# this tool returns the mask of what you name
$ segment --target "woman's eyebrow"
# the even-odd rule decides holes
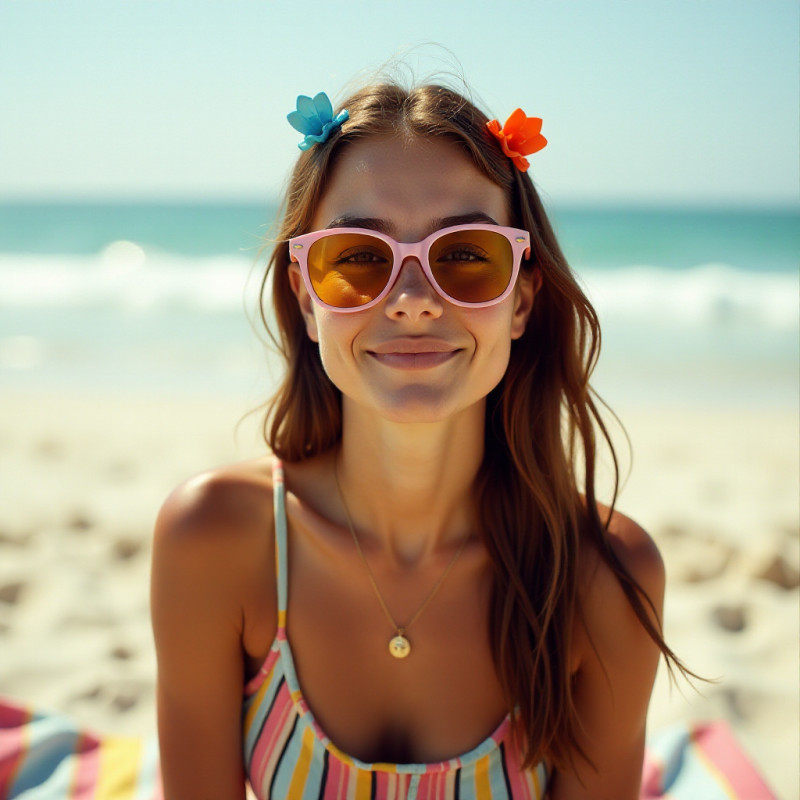
[[[379,218],[371,218],[347,215],[343,215],[331,221],[326,227],[327,229],[344,227],[349,228],[361,228],[373,230],[383,233],[390,236],[393,228],[387,221]]]
[[[344,227],[361,228],[378,231],[387,235],[392,235],[395,226],[383,219],[363,217],[352,215],[343,215],[334,219],[327,225],[328,229]],[[428,232],[432,233],[443,228],[466,224],[483,223],[494,225],[499,225],[490,215],[480,211],[468,212],[468,213],[433,219],[428,227]]]
[[[494,225],[499,225],[492,217],[484,212],[478,211],[431,220],[430,233],[443,228],[467,224],[484,223]]]

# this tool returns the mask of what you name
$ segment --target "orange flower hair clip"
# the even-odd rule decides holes
[[[541,134],[542,118],[527,117],[520,107],[510,115],[502,129],[497,119],[489,121],[487,127],[493,136],[497,138],[504,152],[521,172],[527,171],[530,165],[528,160],[524,156],[530,155],[544,148],[548,141]]]

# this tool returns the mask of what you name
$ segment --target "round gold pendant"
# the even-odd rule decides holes
[[[400,634],[398,634],[390,640],[389,647],[389,652],[396,658],[401,659],[407,657],[410,652],[410,643],[407,638]]]

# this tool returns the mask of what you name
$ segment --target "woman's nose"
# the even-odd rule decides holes
[[[402,263],[397,279],[386,298],[386,314],[393,317],[407,317],[415,321],[424,317],[437,318],[443,313],[444,301],[429,281],[423,270],[419,261],[415,258],[409,257]]]

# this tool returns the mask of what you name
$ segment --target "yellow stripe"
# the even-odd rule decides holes
[[[489,777],[489,766],[490,760],[488,754],[478,760],[475,767],[475,795],[478,800],[491,800],[492,795]]]
[[[372,776],[369,771],[358,769],[356,773],[355,800],[371,800],[371,792]]]
[[[536,800],[541,800],[542,796],[541,783],[540,785],[539,775],[538,764],[536,767],[529,771],[532,778],[535,795]]]
[[[95,800],[132,800],[136,793],[139,772],[141,767],[143,743],[141,739],[131,737],[109,738],[103,741],[101,747],[98,780],[94,796]]]
[[[699,761],[701,761],[708,771],[714,778],[730,800],[739,800],[739,796],[735,791],[726,777],[716,766],[701,749],[697,741],[697,730],[691,730],[691,743]]]
[[[305,788],[310,768],[314,742],[314,730],[309,726],[304,729],[301,746],[301,751],[293,773],[287,796],[287,800],[302,800],[303,793]]]
[[[278,626],[285,629],[286,623],[286,610],[279,610],[278,615]]]

